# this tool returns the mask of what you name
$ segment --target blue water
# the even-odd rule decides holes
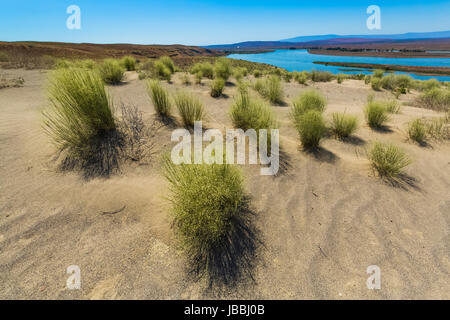
[[[372,72],[361,68],[361,71],[343,71],[341,70],[358,69],[360,68],[353,68],[333,66],[327,66],[313,63],[314,61],[333,62],[364,63],[386,64],[397,65],[422,66],[429,66],[450,67],[450,58],[397,58],[375,57],[363,57],[341,56],[318,55],[308,53],[307,50],[298,50],[280,49],[273,52],[253,54],[232,54],[228,56],[229,58],[238,59],[254,62],[264,63],[280,67],[290,71],[304,71],[318,70],[329,71],[333,73],[351,73],[355,74],[360,73],[368,74]],[[396,72],[410,75],[416,79],[424,79],[435,78],[441,81],[450,81],[450,76],[426,76],[403,72]]]

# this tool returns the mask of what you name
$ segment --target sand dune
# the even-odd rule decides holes
[[[243,279],[236,288],[226,288],[220,291],[209,291],[202,282],[194,282],[186,275],[184,254],[179,251],[170,226],[169,203],[165,200],[167,186],[156,157],[147,164],[127,163],[121,166],[120,172],[107,179],[99,178],[86,180],[77,172],[59,172],[53,159],[54,149],[40,127],[40,111],[46,106],[45,83],[47,73],[39,70],[7,70],[11,74],[25,78],[24,87],[0,89],[0,298],[125,299],[245,298],[266,299],[422,299],[450,299],[450,143],[444,141],[424,148],[405,140],[405,123],[415,116],[434,117],[439,113],[409,106],[416,93],[400,97],[406,106],[388,122],[391,132],[381,133],[372,131],[364,123],[362,110],[370,89],[363,81],[347,80],[339,86],[336,82],[311,84],[307,87],[292,83],[284,84],[287,103],[300,92],[312,87],[321,91],[330,100],[325,115],[335,111],[344,111],[359,116],[361,125],[354,140],[346,143],[330,138],[324,140],[321,151],[316,154],[307,154],[301,150],[296,132],[289,123],[287,106],[273,106],[281,125],[281,143],[288,163],[287,170],[275,177],[260,176],[257,166],[245,166],[246,183],[256,213],[255,222],[263,244],[257,254],[253,280]],[[375,140],[393,142],[406,150],[414,160],[407,173],[417,181],[411,186],[397,188],[384,183],[371,171],[365,149]],[[149,124],[153,119],[154,111],[146,92],[144,81],[138,80],[135,73],[128,73],[125,84],[109,88],[115,102],[137,105]],[[237,87],[229,86],[224,90],[229,98],[211,99],[207,84],[187,87],[202,98],[209,116],[210,126],[231,127],[227,112]],[[66,290],[66,267],[77,264],[81,268],[82,290]],[[382,290],[368,290],[366,286],[368,265],[379,265],[382,275]],[[171,128],[163,127],[155,135],[157,154],[170,146]],[[174,84],[166,85],[171,92],[183,87],[181,81],[175,77]],[[391,97],[390,92],[375,93],[378,99]],[[124,208],[116,214],[103,214]]]

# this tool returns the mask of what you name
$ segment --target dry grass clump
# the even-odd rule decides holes
[[[214,65],[214,71],[215,77],[220,78],[222,78],[225,82],[228,80],[232,73],[232,69],[230,61],[226,58],[222,57],[218,59],[217,59]]]
[[[205,63],[196,63],[191,69],[191,73],[193,74],[197,74],[200,72],[202,73],[202,77],[207,77],[205,78],[213,79],[214,75],[214,68],[212,64],[208,62],[203,62]]]
[[[417,98],[416,103],[419,107],[422,107],[438,111],[444,111],[446,112],[450,110],[450,90],[448,89],[433,88],[423,93]]]
[[[253,241],[254,234],[251,226],[243,222],[247,220],[246,214],[250,212],[248,208],[248,198],[245,191],[243,175],[237,166],[225,164],[186,164],[176,165],[167,157],[164,163],[164,175],[169,183],[171,207],[173,218],[173,225],[178,236],[182,247],[190,259],[191,272],[198,277],[206,276],[209,280],[210,285],[216,281],[223,283],[236,280],[237,276],[244,271],[238,269],[252,265],[245,259],[251,259],[251,254],[255,248]]]
[[[211,83],[211,88],[210,95],[213,97],[219,97],[222,95],[224,87],[225,87],[225,80],[221,78],[215,78]]]
[[[239,95],[235,98],[230,110],[230,117],[235,128],[239,128],[244,130],[253,129],[257,131],[261,129],[268,129],[268,135],[270,135],[270,129],[274,129],[277,128],[277,123],[274,115],[271,109],[261,100],[252,98],[244,88],[241,88]]]
[[[382,128],[385,123],[388,120],[389,116],[388,118],[386,107],[384,103],[376,101],[372,101],[367,104],[367,105],[364,110],[364,111],[366,118],[367,124],[372,128],[378,128],[376,129]]]
[[[136,69],[136,60],[134,57],[130,56],[124,56],[120,61],[121,65],[128,71],[135,71]]]
[[[372,74],[372,77],[377,78],[382,78],[384,76],[385,72],[385,70],[383,70],[377,69],[379,70],[374,70]]]
[[[183,73],[181,76],[181,81],[183,85],[190,85],[191,83],[191,81],[188,73]]]
[[[448,139],[450,139],[450,112],[446,117],[442,117],[431,119],[425,122],[426,133],[429,138],[437,140]]]
[[[374,91],[380,91],[381,89],[381,79],[377,77],[373,77],[370,79],[371,87]]]
[[[356,116],[347,115],[344,113],[332,113],[332,120],[331,129],[334,134],[341,139],[345,139],[355,132],[358,126],[358,120]]]
[[[253,72],[253,76],[256,78],[258,78],[262,76],[262,74],[261,70],[255,69]]]
[[[183,122],[184,126],[189,127],[193,127],[195,121],[200,121],[204,119],[205,113],[203,105],[199,99],[195,96],[191,94],[184,92],[178,92],[174,97],[174,102],[181,117]]]
[[[313,149],[317,148],[320,142],[326,131],[326,126],[325,121],[321,112],[314,110],[310,110],[299,116],[293,118],[295,126],[299,134],[302,145],[304,148]]]
[[[387,100],[389,101],[385,101],[384,104],[387,112],[393,114],[397,114],[400,112],[401,106],[397,100]]]
[[[307,83],[308,77],[308,73],[305,71],[301,71],[303,72],[294,72],[293,77],[294,79],[297,83],[305,85]]]
[[[390,74],[381,78],[381,87],[388,90],[396,91],[396,90],[403,94],[407,93],[408,89],[411,88],[413,82],[411,77],[409,75],[397,74]]]
[[[162,56],[158,61],[165,65],[169,70],[170,70],[171,74],[175,73],[176,69],[176,67],[173,61],[170,57],[166,56]]]
[[[279,77],[275,75],[271,75],[263,79],[257,79],[254,84],[254,89],[263,97],[271,102],[271,103],[276,104],[282,103],[283,97],[283,90],[281,85],[281,81]]]
[[[334,77],[332,73],[328,71],[321,71],[313,70],[311,73],[311,80],[315,82],[328,82],[334,79]]]
[[[307,90],[302,93],[297,97],[293,101],[293,106],[292,113],[294,117],[300,116],[306,112],[312,110],[318,111],[322,113],[324,111],[327,104],[326,98],[318,92],[314,90]]]
[[[105,59],[101,65],[99,67],[99,71],[101,76],[103,80],[106,84],[118,84],[120,83],[122,79],[124,74],[124,70],[116,59]]]
[[[51,105],[49,109],[44,112],[44,128],[60,151],[67,151],[71,154],[77,155],[82,153],[90,144],[92,139],[106,135],[108,131],[115,130],[116,126],[110,102],[110,99],[104,87],[102,80],[97,73],[88,70],[73,68],[59,69],[54,72],[51,78],[49,88],[49,97]]]
[[[155,74],[158,79],[170,81],[171,79],[172,73],[170,69],[161,61],[155,61],[154,64],[154,70]]]
[[[342,73],[340,73],[336,75],[337,83],[340,84],[346,79],[347,79],[347,75]]]
[[[151,80],[147,82],[147,92],[153,104],[158,115],[164,117],[171,117],[171,104],[168,92],[161,85],[158,80]]]
[[[378,142],[375,142],[369,151],[369,159],[374,169],[376,169],[380,176],[390,178],[397,178],[403,173],[403,169],[407,166],[412,162],[411,160],[405,152],[396,146],[391,144],[386,144]]]
[[[423,144],[425,140],[426,136],[426,128],[424,122],[420,119],[416,119],[408,123],[407,130],[408,137],[412,140],[413,140],[419,143],[419,144]]]

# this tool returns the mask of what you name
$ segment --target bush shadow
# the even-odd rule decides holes
[[[309,155],[321,162],[331,163],[335,163],[338,159],[338,157],[332,152],[320,146],[319,146],[315,148],[304,148],[303,150]]]
[[[248,196],[240,208],[240,213],[231,219],[231,226],[226,234],[212,247],[208,250],[200,251],[194,249],[188,252],[188,258],[191,262],[188,271],[189,274],[196,282],[205,276],[208,280],[208,289],[217,289],[236,286],[239,281],[246,280],[250,280],[254,282],[253,272],[256,261],[256,252],[263,243],[260,239],[259,230],[254,226],[253,221],[256,213],[249,208],[249,200]]]
[[[405,173],[401,173],[396,177],[383,177],[383,180],[390,186],[408,191],[412,189],[419,191],[421,190],[420,186],[417,184],[419,183],[417,179]]]

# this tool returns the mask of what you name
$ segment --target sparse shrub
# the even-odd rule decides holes
[[[386,144],[378,142],[375,142],[369,151],[369,159],[371,162],[373,167],[376,169],[380,176],[390,178],[397,178],[403,171],[403,169],[411,163],[411,160],[405,152],[396,146],[391,144]]]
[[[153,104],[156,111],[160,116],[167,117],[171,116],[171,105],[169,95],[166,89],[163,88],[160,83],[156,80],[151,80],[147,82],[147,92]]]
[[[328,82],[332,80],[333,80],[334,77],[332,73],[328,71],[321,71],[314,70],[311,74],[311,80],[315,82]]]
[[[401,107],[397,100],[390,100],[385,102],[384,103],[385,107],[387,112],[393,114],[398,114],[400,111]]]
[[[295,72],[294,77],[294,79],[297,83],[302,84],[306,84],[308,79],[308,73],[305,71],[301,71],[303,72]]]
[[[181,80],[183,85],[190,85],[191,83],[191,81],[189,75],[187,73],[183,73],[181,76]]]
[[[201,71],[197,71],[195,74],[196,83],[199,84],[201,84],[203,76],[203,72]]]
[[[203,105],[199,99],[195,96],[191,94],[184,92],[178,92],[174,97],[174,101],[180,115],[182,119],[183,123],[186,127],[193,127],[195,121],[200,121],[204,118],[205,114]]]
[[[449,139],[450,137],[450,119],[449,114],[447,118],[443,117],[436,118],[429,120],[424,123],[427,136],[428,136],[433,139],[440,140],[445,139]]]
[[[52,74],[48,91],[51,105],[49,109],[44,112],[44,128],[60,151],[67,151],[71,154],[76,155],[81,153],[86,150],[93,139],[99,137],[116,128],[115,121],[109,98],[101,78],[98,74],[92,71],[78,68],[65,68],[58,69]]]
[[[204,62],[206,63],[197,63],[192,67],[191,72],[193,74],[195,74],[199,72],[202,72],[203,77],[210,78],[208,79],[213,79],[214,75],[214,68],[212,64],[208,62]]]
[[[221,256],[229,254],[223,250],[229,247],[230,235],[236,229],[236,222],[241,220],[244,213],[248,211],[247,206],[248,198],[245,193],[243,176],[238,166],[226,164],[187,164],[175,165],[167,156],[164,166],[164,175],[169,182],[171,209],[173,217],[173,224],[181,242],[181,245],[191,260],[192,269],[197,276],[207,276],[211,282],[217,273],[216,268],[219,260],[224,260]],[[233,256],[224,259],[238,259]]]
[[[105,59],[101,65],[99,67],[99,71],[102,78],[105,83],[110,84],[116,84],[120,83],[123,77],[124,71],[124,70],[120,65],[118,61],[114,59]]]
[[[358,121],[356,117],[355,116],[347,115],[343,113],[333,113],[332,116],[332,122],[331,129],[336,136],[342,139],[345,138],[349,137],[350,135],[356,131],[358,125]]]
[[[372,77],[377,78],[382,78],[384,76],[385,70],[383,70],[377,69],[379,70],[374,70],[372,74]]]
[[[123,67],[128,71],[134,71],[136,68],[136,60],[134,57],[130,56],[126,56],[122,58],[120,62]]]
[[[232,73],[231,65],[230,61],[226,58],[221,58],[217,59],[214,66],[214,73],[216,77],[221,78],[226,82],[228,80]]]
[[[424,91],[427,91],[432,89],[439,88],[440,86],[440,82],[434,78],[426,80],[422,81],[421,81],[420,85],[420,89]]]
[[[224,87],[225,87],[225,80],[221,78],[217,78],[213,80],[211,84],[211,88],[210,95],[213,97],[219,97],[222,95]]]
[[[410,88],[412,83],[412,79],[410,76],[406,75],[398,74],[400,75],[394,74],[390,74],[381,78],[381,87],[388,90],[395,91],[393,90],[398,90],[402,93],[406,93],[409,88]]]
[[[426,129],[424,124],[422,120],[420,119],[416,119],[408,123],[407,132],[409,138],[419,143],[423,143],[425,139],[426,133]]]
[[[293,77],[293,74],[290,72],[284,72],[282,76],[284,81],[286,82],[290,82]]]
[[[337,83],[340,84],[348,77],[344,74],[340,73],[336,75]]]
[[[327,102],[325,97],[318,92],[314,90],[307,90],[299,95],[298,97],[293,100],[293,104],[292,115],[295,118],[302,115],[308,111],[315,110],[322,113],[325,109]]]
[[[271,75],[266,78],[262,79],[257,79],[254,84],[254,89],[262,96],[268,100],[272,103],[281,103],[283,96],[283,91],[281,86],[281,82],[279,77],[275,75]]]
[[[321,139],[326,131],[326,126],[321,112],[314,110],[310,110],[305,113],[299,116],[293,118],[295,126],[299,134],[301,142],[304,148],[309,148],[313,149],[318,147]]]
[[[155,73],[158,78],[158,79],[170,81],[171,79],[172,72],[170,70],[164,63],[160,61],[156,61],[154,64],[154,67]]]
[[[365,111],[366,120],[368,124],[371,128],[381,128],[388,119],[388,118],[387,112],[385,106],[382,102],[372,101],[373,102],[369,102],[365,108],[364,113]]]
[[[233,76],[238,82],[242,80],[244,76],[242,70],[239,68],[235,68],[233,71]]]
[[[419,107],[423,107],[434,110],[439,111],[450,111],[450,89],[445,89],[433,88],[433,89],[426,91],[419,96],[416,102]]]
[[[261,77],[262,73],[260,70],[257,69],[253,71],[253,75],[256,79],[257,78]]]
[[[96,63],[94,60],[90,59],[86,59],[79,61],[79,65],[81,68],[85,68],[91,70],[95,69]]]
[[[253,85],[254,90],[258,92],[262,97],[264,94],[265,83],[263,79],[256,79],[256,80]]]
[[[169,70],[171,74],[175,73],[176,69],[176,67],[173,61],[170,57],[166,56],[164,56],[160,58],[159,61],[160,62],[166,66]]]
[[[366,75],[364,78],[365,85],[366,84],[372,83],[371,82],[371,76],[370,75]]]
[[[381,80],[380,78],[372,77],[371,80],[371,88],[376,91],[380,91],[381,89]]]
[[[235,98],[230,110],[230,117],[235,128],[239,128],[244,130],[251,129],[259,130],[260,129],[273,129],[277,127],[276,121],[272,111],[263,101],[251,97],[246,90],[240,90],[239,95]]]

